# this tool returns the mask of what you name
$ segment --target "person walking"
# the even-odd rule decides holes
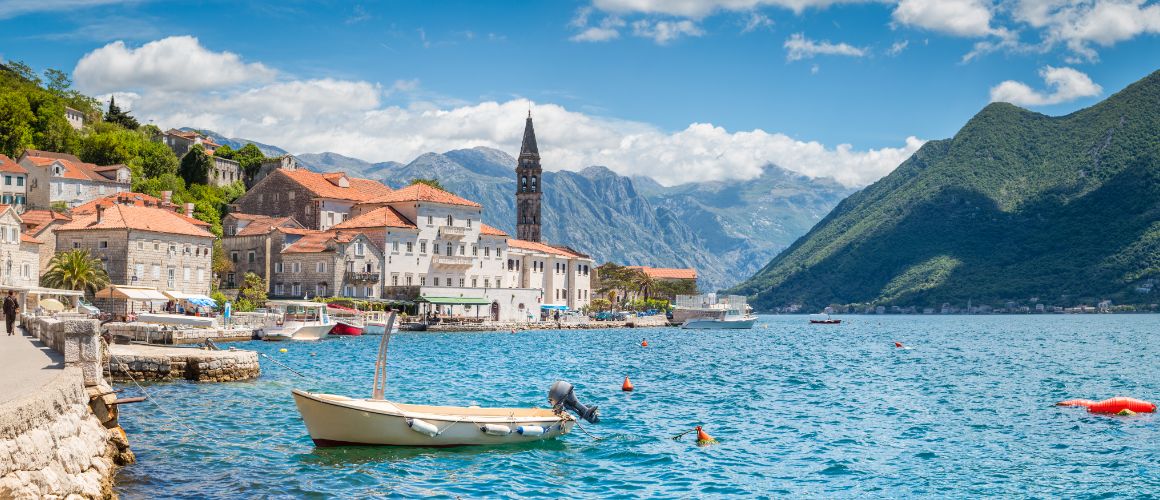
[[[3,313],[5,317],[6,330],[9,336],[14,335],[14,324],[20,307],[18,301],[14,295],[14,291],[10,290],[4,300],[3,307]]]

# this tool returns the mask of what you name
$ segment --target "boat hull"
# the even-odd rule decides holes
[[[365,335],[383,335],[385,332],[385,323],[369,322],[365,326],[363,333]],[[399,333],[399,328],[397,324],[392,328],[392,334]]]
[[[334,325],[328,324],[307,325],[303,326],[290,324],[279,327],[268,327],[262,331],[262,336],[263,340],[276,340],[314,341],[326,338]]]
[[[750,319],[734,320],[695,319],[688,320],[681,325],[681,329],[751,329],[757,318],[748,318]]]
[[[835,319],[832,319],[828,320],[810,320],[811,325],[812,324],[840,324],[842,320]]]
[[[295,389],[292,393],[297,407],[315,445],[320,447],[353,445],[434,447],[513,444],[549,440],[569,432],[576,421],[566,414],[558,415],[548,409],[520,408],[469,408],[410,405],[381,400],[356,399],[333,395],[312,393]],[[434,437],[418,432],[408,425],[408,419],[416,419],[435,426],[439,431]],[[493,435],[480,430],[486,424],[507,426],[514,432],[504,435]],[[546,432],[537,436],[523,435],[513,431],[519,426],[541,426]]]
[[[329,332],[330,335],[343,336],[358,336],[364,334],[364,328],[353,325],[340,321],[338,321]]]

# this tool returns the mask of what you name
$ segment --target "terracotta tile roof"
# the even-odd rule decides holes
[[[95,199],[70,210],[73,215],[86,214],[92,214],[96,212],[96,205],[108,206],[113,204],[143,207],[156,207],[168,209],[172,211],[181,218],[192,224],[207,228],[213,225],[193,217],[186,217],[182,206],[170,203],[170,206],[166,207],[162,200],[147,194],[132,192],[122,192]]]
[[[486,224],[480,223],[480,234],[483,235],[496,236],[507,237],[508,235],[504,232],[498,229]]]
[[[25,231],[33,233],[37,232],[46,225],[54,221],[70,221],[71,218],[63,214],[49,210],[29,210],[21,214],[21,219],[25,227]]]
[[[252,220],[244,227],[236,232],[235,236],[247,236],[262,235],[269,232],[274,228],[291,221],[296,222],[291,215],[286,217],[266,217]]]
[[[626,266],[627,268],[640,270],[650,277],[656,279],[686,279],[693,280],[697,279],[697,274],[695,269],[687,268],[659,268],[644,266]]]
[[[369,200],[369,203],[391,203],[413,201],[421,201],[481,208],[480,204],[460,197],[453,194],[422,183],[417,183],[405,187],[385,195]]]
[[[516,239],[513,238],[508,240],[508,247],[534,251],[571,258],[584,258],[583,256],[555,247],[542,243]]]
[[[2,215],[8,211],[11,207],[10,205],[2,204],[0,204],[0,215]]]
[[[282,253],[316,253],[331,252],[336,250],[334,243],[350,243],[363,234],[361,231],[331,231],[317,231],[306,235],[282,250]],[[378,246],[374,244],[374,238],[366,237],[377,250]]]
[[[32,236],[25,233],[21,233],[21,243],[42,244],[42,242]]]
[[[44,168],[56,163],[62,164],[63,170],[61,177],[72,179],[123,184],[104,176],[100,172],[114,171],[125,166],[121,165],[99,166],[84,162],[75,156],[62,153],[56,153],[30,149],[25,151],[25,157],[36,166]]]
[[[265,215],[253,214],[249,214],[237,212],[233,212],[227,215],[239,220],[251,221],[268,218],[271,216]]]
[[[307,235],[319,233],[321,231],[310,229],[301,228],[283,227],[276,227],[275,230],[279,231],[286,234],[301,235]]]
[[[56,231],[107,229],[133,229],[161,233],[176,234],[212,238],[213,234],[202,227],[194,224],[185,216],[163,208],[146,207],[130,205],[112,204],[106,207],[98,220],[98,213],[77,214],[72,221],[60,226]]]
[[[0,154],[0,172],[23,174],[27,174],[28,171],[13,160],[7,156]]]
[[[389,207],[381,207],[371,211],[350,219],[332,227],[339,229],[373,228],[384,227],[397,227],[414,229],[418,227],[393,208]]]
[[[342,173],[322,174],[302,169],[293,170],[279,169],[277,171],[298,183],[319,197],[355,201],[365,201],[388,194],[392,191],[389,187],[377,181],[366,179],[347,177]],[[350,187],[343,187],[339,185],[344,177]]]

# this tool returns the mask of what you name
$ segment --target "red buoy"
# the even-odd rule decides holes
[[[629,392],[633,391],[634,387],[630,380],[628,376],[626,376],[622,385],[622,391]]]
[[[1088,406],[1089,411],[1093,413],[1109,413],[1114,414],[1126,409],[1138,413],[1146,413],[1155,412],[1157,406],[1150,402],[1133,398],[1123,397],[1114,397],[1102,401],[1096,402]]]
[[[894,342],[894,346],[897,348],[902,348],[903,346],[903,344],[899,342]]]
[[[1097,403],[1093,400],[1081,399],[1072,399],[1070,400],[1063,401],[1056,403],[1056,406],[1073,407],[1083,407],[1088,408]]]
[[[643,339],[642,338],[641,346],[644,347],[648,347],[648,344],[647,340]]]
[[[697,445],[703,445],[714,444],[718,442],[705,432],[703,430],[701,426],[696,426],[695,429],[697,432]]]

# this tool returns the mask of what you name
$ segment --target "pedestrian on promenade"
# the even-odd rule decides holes
[[[5,317],[6,330],[9,336],[13,336],[14,324],[15,320],[20,307],[18,302],[14,295],[14,291],[10,290],[4,300],[3,307],[3,313]]]

